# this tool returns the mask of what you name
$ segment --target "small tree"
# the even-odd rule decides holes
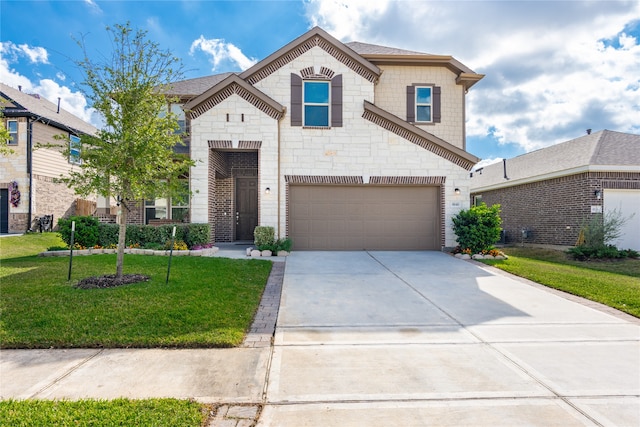
[[[97,194],[108,197],[116,196],[120,206],[118,250],[116,277],[122,278],[124,255],[127,215],[133,203],[148,198],[176,194],[183,188],[178,178],[185,175],[194,163],[186,157],[174,154],[174,146],[182,143],[177,118],[167,107],[169,101],[163,93],[170,83],[182,77],[180,61],[167,51],[161,51],[157,44],[146,39],[146,31],[133,31],[128,24],[106,27],[112,42],[112,56],[96,62],[89,58],[84,41],[77,41],[84,54],[83,59],[76,63],[85,73],[82,90],[93,108],[102,115],[106,126],[94,135],[82,135],[79,171],[72,172],[61,180],[81,195]]]
[[[489,207],[483,202],[481,205],[472,207],[468,210],[463,210],[453,217],[453,229],[457,236],[457,241],[463,249],[469,249],[474,253],[479,253],[485,250],[491,249],[496,242],[500,239],[501,224],[500,211],[500,205],[497,204]]]
[[[615,209],[601,214],[597,214],[592,216],[590,220],[586,221],[581,228],[581,234],[584,240],[583,246],[596,249],[605,247],[610,245],[618,239],[622,234],[622,229],[626,223],[631,218],[625,218],[619,210]]]

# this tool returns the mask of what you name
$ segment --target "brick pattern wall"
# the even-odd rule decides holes
[[[235,177],[258,176],[258,152],[219,152],[212,149],[209,154],[210,171],[209,176],[209,215],[213,242],[230,242],[235,240]]]
[[[33,219],[32,228],[36,229],[37,225],[35,218],[39,216],[54,214],[54,229],[57,229],[57,222],[59,218],[65,218],[76,214],[75,201],[77,197],[72,190],[62,183],[55,183],[53,178],[34,174],[33,179],[34,190]]]
[[[591,206],[602,206],[603,200],[596,197],[596,191],[605,188],[640,188],[640,174],[621,172],[588,172],[579,174],[519,185],[512,187],[472,194],[482,196],[482,201],[488,205],[501,204],[502,227],[506,232],[507,243],[516,243],[520,242],[542,244],[570,246],[575,244],[578,238],[581,225],[592,217]],[[530,230],[529,237],[522,240],[522,229]]]

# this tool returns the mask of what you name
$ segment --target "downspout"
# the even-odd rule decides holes
[[[32,222],[33,206],[33,185],[32,150],[33,143],[32,141],[33,125],[30,117],[27,117],[27,172],[29,176],[29,198],[28,215],[27,232],[31,232],[32,230],[31,226],[33,221]]]

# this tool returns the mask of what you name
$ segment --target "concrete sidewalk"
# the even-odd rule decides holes
[[[372,252],[330,253],[296,252],[288,258],[267,392],[267,402],[260,419],[259,426],[409,426],[436,425],[511,426],[640,425],[640,324],[590,308],[508,276],[438,252]]]

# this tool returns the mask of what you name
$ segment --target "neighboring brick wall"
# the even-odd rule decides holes
[[[596,197],[595,191],[605,188],[632,188],[640,185],[640,174],[621,172],[588,172],[505,188],[473,194],[482,196],[482,201],[488,205],[501,204],[502,227],[506,232],[507,243],[522,242],[521,229],[527,229],[531,231],[530,237],[523,241],[529,243],[570,246],[575,244],[578,238],[581,225],[592,217],[591,206],[602,206],[603,200]]]
[[[75,201],[78,196],[74,194],[74,191],[62,183],[55,183],[52,177],[37,175],[33,175],[34,199],[33,213],[34,221],[31,226],[35,231],[37,224],[35,221],[35,217],[54,214],[54,229],[57,229],[57,223],[58,219],[68,217],[76,214]]]

